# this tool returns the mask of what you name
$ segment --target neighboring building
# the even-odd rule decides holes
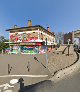
[[[9,42],[10,48],[15,49],[13,48],[18,49],[20,48],[20,50],[24,48],[25,47],[27,49],[31,49],[29,48],[34,49],[34,48],[40,50],[44,48],[46,48],[46,44],[48,47],[53,47],[51,46],[55,45],[55,36],[53,32],[51,32],[49,27],[46,29],[39,25],[32,26],[32,22],[30,19],[28,22],[28,27],[20,27],[20,28],[15,25],[14,28],[6,30],[7,31],[11,32],[9,34]]]
[[[75,32],[74,30],[74,44],[80,44],[80,30],[76,30]]]
[[[69,33],[64,34],[64,44],[68,44],[68,39],[70,39],[70,44],[73,44],[73,38],[74,40],[73,32],[69,32]]]
[[[64,34],[64,44],[67,44],[68,43],[67,40],[70,39],[70,44],[80,44],[80,30],[75,30],[77,31],[74,31]]]

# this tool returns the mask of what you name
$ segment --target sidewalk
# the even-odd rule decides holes
[[[76,74],[76,73],[80,68],[80,58],[76,63],[69,67],[59,71],[50,79],[48,79],[55,82],[55,83],[61,80],[67,78],[65,77],[71,76],[75,74]]]
[[[69,49],[70,52],[70,54],[71,55],[67,56],[68,52],[67,53],[68,49],[66,49],[64,53],[65,54],[59,53],[57,54],[57,53],[52,53],[52,54],[48,61],[49,61],[48,64],[48,68],[50,72],[54,75],[54,74],[56,71],[60,71],[59,70],[71,65],[72,64],[76,61],[77,57],[76,53],[74,51],[73,46],[70,46],[70,51]],[[58,51],[59,52],[59,51],[60,50],[61,52],[62,48],[61,46],[61,50],[60,47],[59,50],[57,50],[56,52]],[[64,46],[63,47],[65,49]]]

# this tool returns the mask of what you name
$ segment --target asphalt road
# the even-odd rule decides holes
[[[67,76],[66,78],[55,83],[53,81],[47,80],[37,83],[33,85],[27,86],[29,85],[24,85],[24,82],[21,78],[17,84],[16,83],[14,88],[12,88],[10,87],[8,91],[6,87],[5,89],[7,90],[3,91],[5,90],[1,91],[2,92],[80,92],[80,70],[78,71],[74,74],[70,76]],[[15,90],[16,86],[18,88],[20,88]],[[9,85],[7,86],[11,86],[13,85]],[[11,88],[12,91],[10,91]]]
[[[65,79],[61,81],[60,81],[54,85],[54,91],[52,92],[80,92],[80,73],[76,73],[75,75],[68,77]]]
[[[28,87],[24,87],[24,91],[18,91],[21,92],[80,92],[80,72],[77,72],[77,73],[71,76],[67,77],[64,79],[56,83],[55,83],[52,81],[44,81],[36,84]]]
[[[29,86],[24,86],[23,88],[19,88],[21,89],[17,92],[53,92],[54,88],[53,90],[53,82],[49,80],[45,80],[45,81],[40,82],[36,84]]]

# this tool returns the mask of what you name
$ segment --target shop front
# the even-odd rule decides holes
[[[32,54],[45,53],[45,49],[43,48],[46,46],[43,46],[43,42],[19,42],[15,43],[10,43],[10,51],[11,49],[10,53],[12,54],[16,54],[20,53],[21,54]]]

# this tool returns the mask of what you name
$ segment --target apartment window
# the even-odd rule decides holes
[[[41,40],[43,40],[43,34],[41,32]]]
[[[26,35],[27,37],[26,33],[23,33],[23,39],[26,40]]]

